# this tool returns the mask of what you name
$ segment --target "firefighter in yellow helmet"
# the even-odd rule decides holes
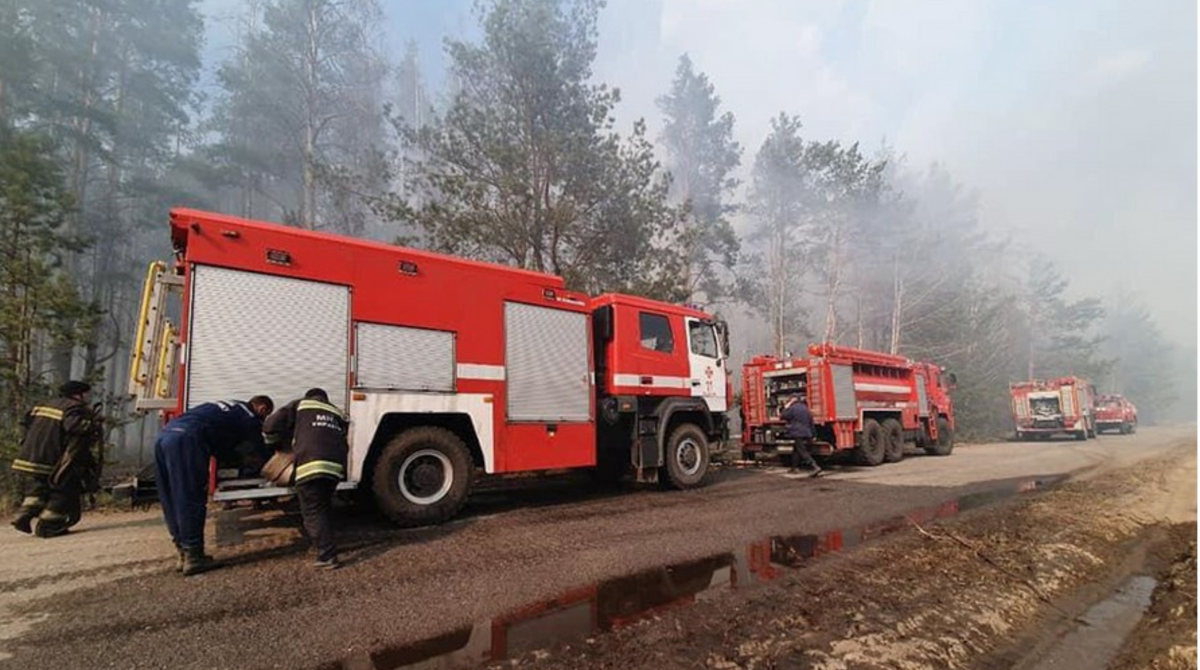
[[[88,405],[90,386],[82,381],[68,381],[59,388],[59,397],[34,407],[26,414],[22,422],[25,433],[18,456],[11,468],[24,476],[24,497],[17,516],[11,523],[16,530],[46,538],[62,535],[81,518],[83,492],[96,491],[98,466],[92,450],[102,437],[101,423]]]
[[[291,447],[294,454],[294,485],[300,505],[305,531],[317,550],[316,568],[333,569],[340,566],[331,520],[333,498],[337,485],[345,476],[348,449],[347,436],[347,422],[340,410],[332,405],[324,389],[314,388],[306,392],[304,398],[292,401],[269,416],[262,427],[267,443],[286,449],[280,438],[291,436]]]

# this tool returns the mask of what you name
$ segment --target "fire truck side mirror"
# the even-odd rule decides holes
[[[947,388],[955,388],[957,385],[957,376],[953,373],[948,373],[945,377]]]

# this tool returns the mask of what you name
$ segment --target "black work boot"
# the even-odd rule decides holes
[[[177,554],[176,572],[183,572],[186,560],[186,551],[177,543],[174,544]]]
[[[11,521],[11,525],[17,530],[28,535],[32,533],[32,527],[31,523],[34,515],[23,512]]]
[[[212,557],[205,554],[203,546],[197,547],[183,548],[183,559],[182,572],[184,576],[190,576],[202,573],[219,567],[222,565]]]
[[[58,519],[48,520],[40,516],[34,529],[34,535],[41,538],[47,539],[64,535],[68,532],[68,527],[66,519]]]

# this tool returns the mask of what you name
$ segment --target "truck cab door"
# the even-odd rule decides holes
[[[692,397],[703,397],[710,412],[725,412],[728,408],[728,400],[726,396],[727,365],[721,350],[721,342],[715,326],[712,322],[685,316],[688,344],[689,368],[688,381]]]

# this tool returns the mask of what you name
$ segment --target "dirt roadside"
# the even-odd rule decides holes
[[[538,670],[622,668],[823,669],[1013,668],[1027,666],[1041,647],[1056,640],[1086,608],[1131,574],[1159,573],[1163,580],[1150,612],[1115,668],[1195,668],[1195,548],[1196,458],[1194,441],[1190,448],[1128,470],[1111,471],[1027,498],[970,513],[928,529],[928,536],[914,528],[842,556],[822,558],[749,595],[732,591],[691,607],[658,613],[651,618],[580,643],[531,653],[491,667],[518,667]]]

